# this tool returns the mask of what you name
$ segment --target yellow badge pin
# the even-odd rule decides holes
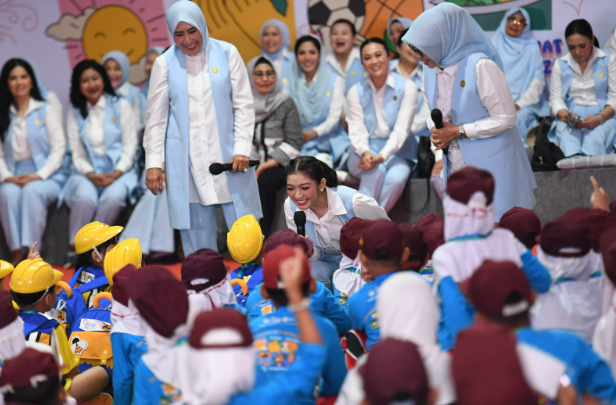
[[[465,83],[466,84],[464,80],[463,79],[460,83],[461,88],[462,87],[465,87]]]
[[[600,77],[598,78],[604,78],[605,76],[606,75],[602,72],[600,72],[598,76]]]
[[[213,67],[212,70],[213,73],[217,73],[218,72],[218,68],[217,67]]]
[[[36,125],[40,124],[41,120],[40,122],[40,119],[36,119],[35,122],[35,124],[38,124]]]

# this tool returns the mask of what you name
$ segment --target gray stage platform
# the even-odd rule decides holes
[[[539,187],[534,191],[537,201],[534,210],[540,218],[543,224],[558,217],[568,210],[577,207],[590,207],[589,199],[593,189],[589,179],[589,175],[594,175],[601,185],[612,198],[616,199],[616,167],[605,169],[594,169],[572,170],[534,173]],[[426,214],[431,213],[443,214],[442,202],[431,186],[429,190],[425,179],[414,179],[409,182],[402,196],[390,214],[391,219],[397,222],[415,223]],[[47,261],[53,264],[62,264],[68,247],[68,225],[69,209],[64,206],[58,209],[51,208],[48,218],[48,223],[43,240],[41,254]],[[278,194],[277,210],[279,214],[274,225],[274,230],[286,229],[282,205],[287,192],[283,188]],[[225,247],[226,226],[220,211],[218,220],[219,244],[221,248]],[[9,260],[11,256],[2,232],[0,232],[0,259]],[[120,221],[125,223],[127,212]]]

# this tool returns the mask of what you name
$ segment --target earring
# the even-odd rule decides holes
[[[321,189],[321,192],[324,192],[324,189]]]

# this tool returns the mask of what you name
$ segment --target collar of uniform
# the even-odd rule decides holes
[[[286,48],[284,48],[282,52],[282,58],[286,59],[287,60],[292,60],[292,56],[288,49]]]
[[[386,80],[385,85],[391,87],[391,88],[395,88],[395,80],[393,75],[388,71],[387,79]],[[378,93],[371,79],[372,78],[368,78],[368,83],[369,85],[375,93]]]
[[[185,54],[185,59],[186,63],[193,65],[196,64],[201,64],[205,66],[207,62],[207,58],[209,47],[209,42],[205,50],[196,55],[192,56]]]
[[[127,95],[130,88],[130,84],[128,80],[125,82],[120,86],[116,89],[115,88],[116,93],[120,95],[125,96]]]
[[[569,64],[572,69],[578,74],[582,75],[581,68],[580,70],[579,64],[573,57],[570,52],[562,58],[565,62]],[[605,57],[606,55],[604,51],[598,48],[594,47],[594,51],[589,60],[587,66],[592,66],[596,58],[601,57]]]
[[[345,68],[345,72],[342,71],[342,68],[335,55],[333,52],[327,55],[326,60],[340,75],[344,76],[352,65],[356,59],[360,59],[360,52],[357,47],[353,47],[351,51],[347,60],[347,65]]]
[[[411,80],[416,76],[420,76],[418,77],[422,78],[422,74],[423,68],[420,61],[417,65],[416,67],[407,78],[407,79]],[[390,66],[389,70],[397,73],[401,75],[402,75],[400,70],[399,63],[399,59],[395,59],[390,62]]]
[[[31,112],[39,108],[43,105],[43,102],[35,99],[31,97],[29,101],[29,102],[28,106],[24,115],[24,117],[28,116]],[[18,113],[16,108],[14,104],[12,103],[9,108],[10,109],[10,113],[18,117]]]
[[[328,199],[328,210],[326,214],[320,219],[317,216],[311,209],[305,210],[306,216],[308,221],[319,224],[323,221],[321,221],[322,218],[326,223],[334,216],[344,215],[348,213],[339,195],[332,189],[326,186],[326,190]]]
[[[107,96],[103,91],[103,93],[97,103],[94,105],[89,101],[88,100],[87,105],[88,111],[90,111],[95,108],[97,108],[103,110],[106,108],[106,104]]]
[[[457,70],[458,64],[455,64],[444,69],[440,67],[437,67],[436,69],[436,73],[437,75],[443,73],[444,73],[449,76],[454,77],[455,77]]]

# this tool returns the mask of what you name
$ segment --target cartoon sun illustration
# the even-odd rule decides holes
[[[162,1],[133,0],[58,0],[62,16],[57,22],[47,27],[46,34],[60,41],[65,41],[71,65],[73,66],[83,59],[93,59],[100,62],[105,53],[114,50],[123,51],[128,57],[131,63],[131,73],[129,77],[129,81],[136,84],[142,82],[145,78],[144,68],[146,50],[153,46],[167,46],[169,42],[165,20],[165,12]]]

